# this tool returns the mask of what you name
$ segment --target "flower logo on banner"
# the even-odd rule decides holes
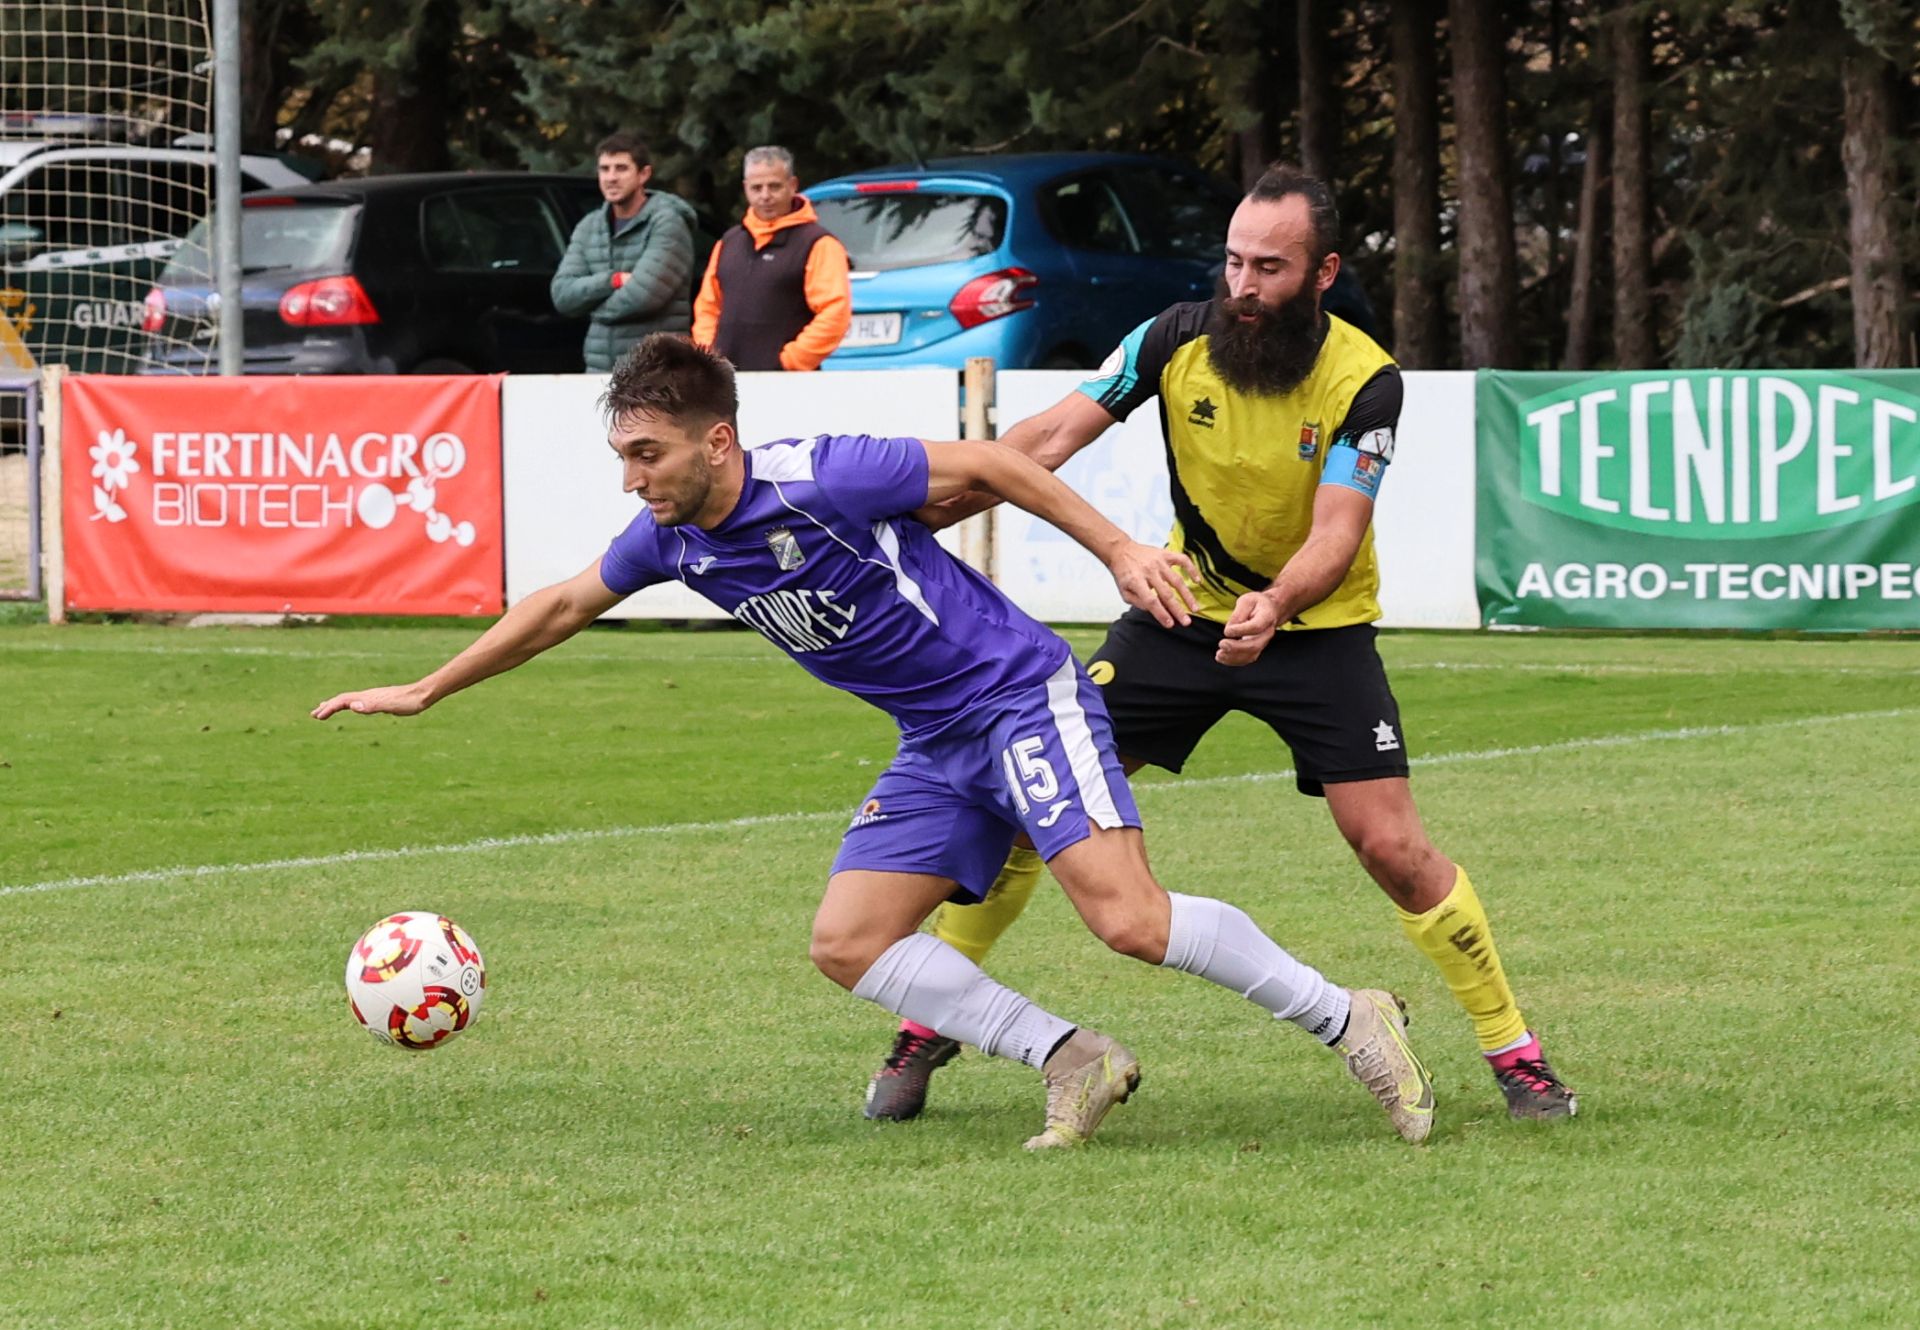
[[[370,485],[361,491],[357,507],[363,524],[376,529],[389,525],[402,505],[425,515],[425,533],[435,544],[452,540],[461,547],[471,545],[477,533],[471,521],[456,521],[436,508],[437,490],[436,481],[455,475],[464,468],[466,453],[464,442],[452,433],[439,433],[428,438],[424,451],[426,474],[412,479],[402,494],[381,485]]]
[[[93,492],[95,511],[92,520],[104,519],[114,523],[126,520],[127,514],[116,498],[116,492],[128,486],[130,475],[141,470],[136,458],[137,445],[127,438],[123,429],[99,430],[96,443],[88,452],[94,463],[91,474],[97,481]]]

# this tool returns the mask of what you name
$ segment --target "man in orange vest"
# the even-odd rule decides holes
[[[820,224],[812,204],[800,193],[791,153],[778,146],[761,146],[747,152],[742,174],[749,210],[742,223],[729,230],[712,251],[694,309],[692,340],[725,356],[738,370],[815,370],[839,344],[851,321],[850,264],[845,247]]]

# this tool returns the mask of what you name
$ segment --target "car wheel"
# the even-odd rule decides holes
[[[1075,370],[1093,368],[1084,357],[1066,349],[1057,349],[1042,359],[1034,368],[1044,370]]]
[[[449,358],[430,358],[414,364],[408,372],[412,374],[429,375],[457,375],[476,373],[470,366]]]

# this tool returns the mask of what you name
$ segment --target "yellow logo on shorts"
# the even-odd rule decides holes
[[[1111,662],[1103,660],[1096,660],[1088,666],[1088,674],[1091,680],[1098,685],[1104,686],[1112,681],[1116,673],[1115,667]]]

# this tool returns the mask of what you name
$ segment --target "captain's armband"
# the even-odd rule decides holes
[[[1372,499],[1376,499],[1387,465],[1386,459],[1376,453],[1365,452],[1350,444],[1342,442],[1330,447],[1320,481],[1321,486],[1336,485],[1354,490]]]

